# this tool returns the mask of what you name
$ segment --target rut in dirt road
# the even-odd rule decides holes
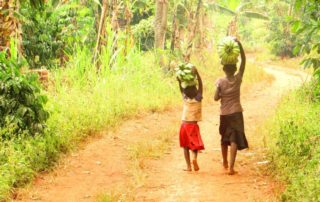
[[[199,124],[203,140],[205,144],[206,150],[199,154],[199,164],[201,168],[199,172],[195,172],[189,173],[181,170],[185,167],[185,162],[182,149],[177,146],[173,148],[171,154],[167,156],[161,161],[154,161],[149,164],[148,180],[145,186],[141,188],[137,196],[137,201],[166,201],[170,202],[199,201],[228,202],[241,201],[245,202],[252,201],[271,201],[273,197],[272,191],[274,184],[267,176],[264,176],[259,173],[260,167],[264,165],[258,162],[263,160],[261,154],[263,138],[257,127],[263,123],[265,119],[273,113],[277,103],[284,93],[289,90],[297,87],[306,80],[307,75],[297,72],[293,74],[278,68],[265,68],[266,71],[274,76],[275,80],[268,86],[256,86],[242,96],[242,103],[244,110],[245,125],[246,133],[249,143],[249,150],[238,152],[235,169],[240,173],[234,176],[228,176],[222,166],[220,150],[220,137],[218,133],[219,116],[218,103],[203,108],[203,121]]]

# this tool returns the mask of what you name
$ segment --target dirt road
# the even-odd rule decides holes
[[[203,110],[203,120],[200,124],[201,131],[206,150],[199,155],[200,171],[188,173],[182,170],[185,166],[182,149],[178,147],[178,139],[176,135],[175,144],[162,159],[147,161],[145,171],[148,176],[143,186],[137,189],[135,195],[135,201],[166,201],[170,202],[181,201],[210,201],[217,202],[240,201],[272,201],[274,184],[267,176],[263,176],[260,172],[260,167],[264,166],[262,153],[263,147],[263,137],[258,128],[272,113],[282,95],[289,90],[298,86],[305,80],[306,75],[298,72],[285,70],[274,67],[267,67],[266,71],[274,76],[275,80],[266,86],[257,85],[244,94],[242,98],[244,113],[246,134],[249,142],[250,150],[239,152],[235,168],[239,173],[234,176],[228,176],[222,167],[221,162],[218,128],[219,108],[218,103],[206,105]],[[96,201],[96,194],[116,189],[125,189],[131,179],[128,171],[130,162],[127,152],[127,146],[148,136],[155,136],[165,127],[172,124],[179,128],[180,109],[172,109],[167,112],[141,116],[134,120],[127,121],[117,130],[93,139],[79,151],[65,158],[53,172],[40,175],[31,186],[18,192],[17,201],[62,201],[66,202],[81,201]]]
[[[274,184],[268,177],[261,175],[259,167],[264,166],[263,157],[261,156],[263,148],[263,137],[259,130],[261,123],[273,113],[278,101],[285,92],[298,86],[305,80],[306,75],[291,70],[286,71],[275,68],[264,68],[268,73],[272,74],[275,78],[274,82],[268,86],[258,86],[242,96],[242,102],[244,110],[245,128],[250,150],[238,152],[236,164],[236,169],[240,174],[233,176],[228,176],[222,165],[219,140],[218,127],[219,122],[218,111],[218,103],[212,106],[208,106],[203,109],[203,120],[200,124],[201,131],[206,150],[199,155],[199,164],[202,169],[198,172],[189,173],[182,170],[185,166],[182,148],[175,147],[171,154],[161,161],[155,161],[150,164],[150,177],[145,187],[141,189],[137,197],[138,201],[207,201],[228,202],[241,201],[245,202],[252,201],[270,201],[274,200],[273,193]]]

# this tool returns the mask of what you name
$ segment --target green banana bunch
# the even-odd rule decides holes
[[[181,63],[181,65],[180,63],[176,69],[175,67],[176,75],[180,81],[181,79],[181,84],[182,88],[185,88],[189,86],[195,86],[197,84],[196,81],[196,77],[193,72],[192,69],[194,66],[193,64],[189,63]]]
[[[237,43],[238,42],[235,42],[234,38],[230,36],[229,36],[222,39],[218,46],[218,53],[221,60],[221,64],[223,65],[230,64],[236,64],[238,61],[238,57],[240,53],[240,49]]]

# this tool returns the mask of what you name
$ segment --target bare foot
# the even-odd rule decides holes
[[[234,171],[236,170],[230,169],[229,173],[227,174],[230,175],[234,175],[238,173],[239,172]]]
[[[200,169],[198,165],[197,160],[193,160],[192,162],[194,167],[194,171],[198,171]]]
[[[228,166],[228,162],[223,162],[223,167],[226,169],[230,168]]]
[[[182,170],[184,171],[191,172],[192,171],[191,167],[189,167],[185,169]]]

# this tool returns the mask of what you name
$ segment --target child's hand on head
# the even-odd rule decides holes
[[[191,72],[192,70],[192,72],[195,76],[197,74],[197,70],[195,66],[193,66]]]

